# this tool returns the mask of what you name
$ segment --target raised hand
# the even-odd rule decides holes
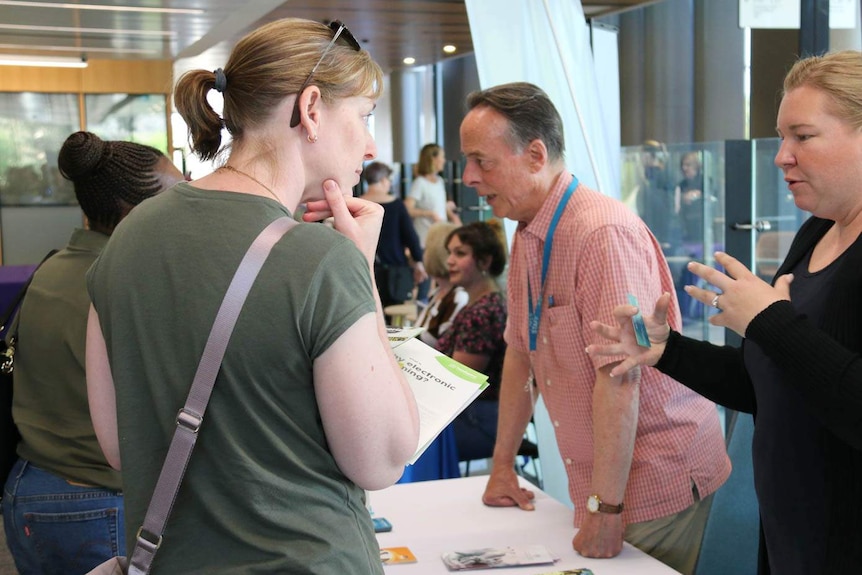
[[[656,302],[654,312],[651,316],[644,316],[644,321],[652,347],[646,348],[638,345],[631,319],[638,312],[638,308],[627,304],[618,306],[612,311],[618,326],[607,325],[597,321],[591,321],[590,326],[596,333],[612,342],[608,344],[591,344],[585,350],[590,355],[613,356],[625,356],[624,360],[614,367],[610,372],[611,377],[621,376],[639,366],[652,366],[656,364],[663,353],[670,330],[666,317],[672,296],[666,292]]]
[[[694,298],[707,305],[715,305],[721,312],[712,316],[709,321],[712,325],[726,327],[743,337],[748,326],[754,317],[774,302],[782,300],[790,300],[789,288],[793,278],[791,273],[778,278],[774,287],[764,281],[750,271],[745,265],[726,253],[716,251],[715,259],[728,273],[723,273],[718,270],[696,262],[689,262],[688,270],[715,287],[706,289],[691,285],[685,286],[685,291]]]
[[[307,212],[303,214],[303,220],[307,222],[318,222],[333,216],[335,229],[352,240],[369,261],[373,264],[384,213],[382,206],[374,202],[343,195],[339,185],[335,180],[330,179],[323,182],[324,199],[307,202]]]

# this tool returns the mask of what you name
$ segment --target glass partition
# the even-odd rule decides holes
[[[81,95],[77,93],[55,94],[29,92],[9,93],[0,92],[0,233],[2,237],[2,265],[37,264],[49,249],[62,248],[74,228],[82,226],[83,218],[75,197],[72,184],[61,176],[56,161],[63,143],[70,134],[82,128],[80,109],[82,102],[86,110],[87,128],[105,139],[128,140],[152,146],[165,153],[169,150],[165,94],[99,94]]]
[[[87,129],[104,139],[131,141],[151,146],[160,150],[167,155],[172,156],[168,152],[168,139],[166,105],[166,96],[161,94],[86,94],[85,99]]]
[[[699,281],[685,267],[693,259],[713,266],[713,252],[724,248],[724,210],[725,194],[724,177],[725,159],[723,142],[672,145],[666,146],[656,141],[646,145],[623,148],[621,166],[621,200],[645,221],[661,245],[673,276],[683,320],[683,332],[694,337],[723,344],[723,330],[710,326],[707,320],[714,310],[689,297],[682,287]]]
[[[67,136],[79,128],[78,100],[74,94],[0,93],[0,206],[42,205],[76,205],[76,200],[71,185],[60,175],[57,166],[57,157],[60,149]]]

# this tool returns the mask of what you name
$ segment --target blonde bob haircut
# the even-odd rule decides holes
[[[785,95],[792,90],[804,86],[808,86],[822,91],[830,97],[831,105],[831,113],[857,130],[862,129],[862,52],[850,50],[833,52],[821,56],[807,57],[796,62],[785,77],[783,91]]]
[[[438,222],[431,225],[426,236],[423,261],[427,274],[433,278],[448,278],[449,274],[447,262],[448,257],[447,240],[450,234],[460,227],[456,224],[447,222]]]
[[[190,70],[177,83],[174,97],[177,109],[189,127],[192,149],[205,160],[213,159],[221,148],[221,130],[224,126],[236,141],[241,141],[247,130],[267,125],[278,106],[287,98],[295,95],[309,75],[333,37],[333,30],[325,24],[303,19],[285,18],[264,25],[245,36],[234,47],[223,71],[226,82],[222,88],[224,103],[222,118],[215,112],[207,101],[207,93],[216,86],[216,71]],[[326,54],[308,84],[319,87],[322,100],[328,104],[347,97],[364,96],[377,99],[383,91],[383,71],[366,50],[356,50],[339,39]],[[284,129],[291,129],[286,123]]]

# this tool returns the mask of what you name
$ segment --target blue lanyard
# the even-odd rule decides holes
[[[541,273],[541,287],[538,300],[534,307],[531,285],[528,277],[529,331],[529,337],[530,351],[535,351],[537,347],[537,339],[544,297],[545,285],[550,259],[554,234],[559,221],[567,203],[578,185],[578,179],[575,176],[559,202],[549,226],[544,245]]]

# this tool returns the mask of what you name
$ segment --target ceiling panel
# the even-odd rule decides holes
[[[447,57],[442,50],[444,44],[454,44],[458,50],[455,55],[472,52],[472,44],[464,0],[101,0],[54,2],[42,0],[0,0],[0,54],[81,56],[94,59],[195,59],[194,67],[214,67],[223,65],[231,46],[248,31],[266,22],[283,17],[301,17],[320,21],[343,20],[361,43],[387,71],[403,67],[403,57],[412,56],[418,65],[433,63]],[[658,0],[584,0],[583,5],[587,17],[622,11]],[[126,7],[150,9],[196,10],[200,13],[163,13],[86,9],[86,5],[101,7]]]

